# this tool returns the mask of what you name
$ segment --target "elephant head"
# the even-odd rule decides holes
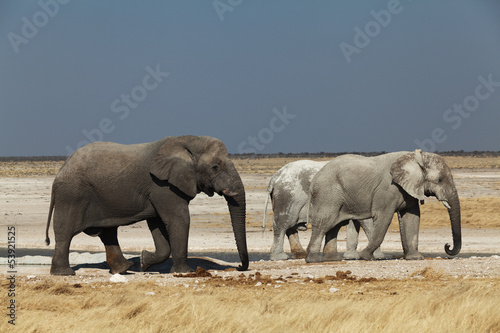
[[[238,270],[246,270],[249,263],[246,240],[246,228],[245,224],[246,206],[244,186],[236,169],[229,157],[225,146],[220,140],[209,137],[182,136],[167,140],[161,147],[152,161],[150,168],[150,173],[159,179],[166,181],[191,198],[195,197],[197,193],[203,192],[210,196],[216,193],[225,197],[230,213],[233,230],[238,250],[242,264]]]
[[[401,156],[392,166],[391,169],[392,180],[411,196],[422,201],[425,197],[434,196],[448,209],[451,224],[453,239],[453,249],[451,249],[449,244],[445,244],[445,250],[448,255],[456,255],[460,252],[461,246],[461,221],[460,204],[457,192],[450,169],[447,165],[442,157],[436,154],[423,152],[418,150]]]

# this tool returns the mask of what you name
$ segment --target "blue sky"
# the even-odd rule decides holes
[[[189,134],[214,136],[224,141],[230,153],[318,152],[423,150],[500,150],[500,2],[496,1],[260,1],[238,0],[194,1],[85,1],[51,0],[31,1],[1,0],[0,5],[0,156],[65,155],[90,141],[101,140],[127,144],[154,141],[163,137]]]

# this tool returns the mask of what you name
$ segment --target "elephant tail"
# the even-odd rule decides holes
[[[265,203],[264,213],[263,220],[262,233],[264,233],[266,226],[266,213],[269,200],[270,197],[272,202],[272,196],[274,189],[275,183],[278,176],[278,172],[271,177],[267,189],[267,195]]]
[[[266,214],[269,200],[271,193],[267,193],[266,198],[264,210],[263,221],[262,229],[262,233],[266,232],[265,231],[266,225]]]
[[[309,213],[310,215],[310,209],[312,196],[311,195],[311,191],[310,189],[308,196],[306,216],[306,224],[309,224],[310,220]]]
[[[54,209],[55,203],[55,194],[53,189],[51,196],[51,198],[49,212],[46,229],[46,237],[45,242],[48,247],[50,244],[49,231],[50,223],[52,218],[52,214]]]

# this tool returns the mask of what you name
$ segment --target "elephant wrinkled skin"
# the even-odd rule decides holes
[[[188,203],[201,191],[210,196],[216,193],[225,197],[230,213],[236,243],[242,264],[238,269],[246,271],[249,263],[246,240],[245,213],[246,208],[244,187],[240,177],[228,155],[226,148],[220,140],[209,137],[182,136],[165,138],[155,142],[141,144],[125,145],[107,142],[97,142],[84,146],[72,154],[60,169],[53,183],[49,215],[47,225],[47,246],[50,242],[48,231],[53,211],[54,215],[55,252],[52,260],[51,275],[71,275],[75,273],[69,266],[69,249],[72,238],[81,232],[100,237],[105,246],[107,261],[113,273],[124,273],[133,263],[124,258],[117,239],[117,227],[146,220],[151,231],[156,249],[155,253],[144,251],[141,256],[141,265],[144,271],[150,266],[165,261],[172,254],[173,266],[171,272],[185,272],[193,270],[187,265],[188,237],[190,221]]]
[[[382,242],[394,213],[398,213],[404,255],[405,259],[424,259],[418,251],[418,235],[420,219],[419,201],[426,197],[433,196],[443,203],[448,210],[450,219],[453,239],[453,249],[446,243],[445,250],[448,255],[457,255],[461,248],[461,228],[460,203],[451,172],[443,158],[438,155],[418,151],[412,152],[396,152],[373,157],[364,157],[357,155],[344,155],[336,158],[330,162],[317,173],[312,182],[310,191],[311,199],[309,220],[312,224],[312,235],[308,246],[306,262],[315,262],[337,257],[337,234],[342,223],[350,219],[362,219],[373,218],[374,222],[373,234],[366,248],[360,252],[361,258],[368,260],[374,259],[373,253]],[[321,253],[322,238],[326,238],[323,253]]]
[[[300,243],[298,235],[298,231],[307,229],[307,208],[310,184],[313,178],[316,174],[327,162],[319,162],[308,160],[301,160],[289,163],[284,166],[271,177],[267,190],[267,194],[263,222],[263,227],[265,230],[266,212],[269,198],[271,199],[273,211],[273,230],[274,234],[273,243],[270,253],[270,260],[287,260],[288,256],[284,251],[283,246],[285,234],[288,238],[293,259],[306,258],[306,252]],[[370,237],[373,223],[371,219],[361,222],[356,220],[350,222],[347,226],[347,250],[344,254],[344,259],[358,259],[359,256],[356,250],[358,239],[360,224]],[[384,254],[378,248],[374,255],[378,258],[385,258]]]

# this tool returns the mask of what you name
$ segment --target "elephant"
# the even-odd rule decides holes
[[[319,162],[308,160],[300,160],[286,164],[272,176],[269,182],[264,210],[263,229],[265,229],[266,223],[266,214],[269,198],[271,199],[274,214],[273,219],[273,230],[274,234],[273,243],[270,253],[270,260],[285,260],[289,259],[288,255],[284,252],[283,246],[285,234],[288,238],[293,259],[306,258],[306,252],[300,243],[298,235],[298,231],[302,231],[307,230],[307,207],[310,183],[316,174],[328,161]],[[344,254],[344,259],[358,259],[359,256],[356,250],[360,225],[361,223],[366,233],[371,235],[371,231],[373,228],[373,223],[370,219],[361,221],[355,220],[350,222],[347,227],[348,231],[347,251]],[[378,258],[385,258],[385,255],[378,248],[374,255]]]
[[[337,236],[339,228],[350,219],[359,219],[374,218],[374,229],[368,244],[360,253],[361,259],[374,260],[373,252],[381,245],[395,211],[398,215],[404,258],[409,260],[423,259],[422,254],[418,252],[418,237],[420,218],[419,200],[432,196],[436,197],[448,210],[452,230],[453,248],[447,243],[444,249],[449,256],[456,256],[461,250],[461,222],[459,198],[450,169],[441,156],[417,150],[413,152],[395,152],[372,157],[365,157],[357,155],[344,155],[336,158],[323,167],[312,180],[310,191],[310,208],[309,217],[312,224],[312,233],[307,250],[306,263],[316,262],[342,260],[337,251]],[[321,245],[325,236],[325,245],[321,254]]]
[[[126,145],[109,142],[94,142],[75,151],[65,162],[54,179],[46,231],[46,245],[51,244],[48,232],[53,212],[54,216],[53,226],[56,244],[50,272],[54,275],[75,275],[74,271],[70,268],[68,255],[72,238],[81,231],[92,236],[99,236],[105,247],[107,261],[113,274],[126,272],[133,263],[124,258],[117,239],[117,228],[143,220],[147,221],[156,248],[154,253],[144,250],[141,255],[141,267],[145,271],[149,266],[163,262],[172,254],[173,265],[170,272],[187,272],[193,269],[187,265],[188,237],[190,223],[189,202],[201,191],[212,197],[215,193],[225,197],[229,210],[235,239],[241,262],[238,270],[247,270],[249,263],[246,239],[245,215],[246,211],[245,190],[239,174],[229,157],[225,146],[220,140],[210,137],[186,135],[177,137],[166,137],[156,142]]]

